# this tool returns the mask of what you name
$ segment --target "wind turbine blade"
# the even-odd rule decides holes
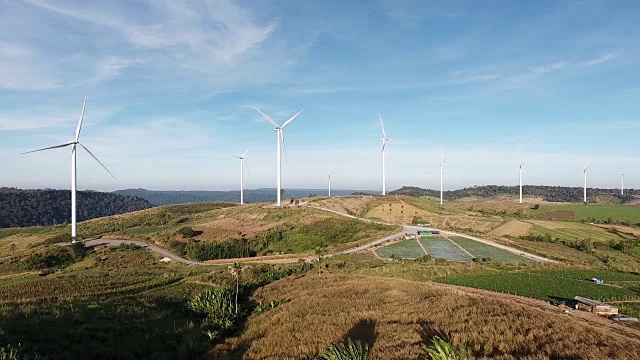
[[[71,143],[67,143],[65,144],[59,145],[43,148],[35,150],[25,152],[21,153],[21,155],[30,153],[42,151],[52,149],[65,147],[71,145]]]
[[[382,143],[381,153],[383,153],[386,145],[386,139],[383,139],[383,145]]]
[[[75,138],[75,141],[78,142],[79,137],[82,125],[84,115],[85,111],[86,103],[86,97],[85,95],[84,99],[81,113],[79,121],[77,126]]]
[[[245,160],[243,158],[243,162],[249,174],[250,174],[250,171],[248,166]]]
[[[274,121],[261,111],[254,106],[251,106],[257,111],[271,123],[271,124],[277,128],[279,128],[281,127],[274,122]]]
[[[237,155],[233,155],[231,156],[239,159],[243,159],[243,157]]]
[[[291,118],[285,122],[282,126],[283,129],[285,127],[294,120],[303,110],[302,110],[296,114]]]
[[[287,155],[285,139],[284,138],[283,132],[280,128],[280,131],[279,131],[283,147],[284,150],[285,160],[288,164],[288,159]]]
[[[383,124],[380,113],[379,112],[378,110],[379,119],[381,127],[383,133],[383,137],[386,139],[387,138],[385,130]]]
[[[252,146],[251,144],[247,149],[242,156],[242,158],[244,158]]]
[[[90,150],[82,144],[81,143],[77,143],[88,152],[103,168],[115,179],[116,179],[115,177],[106,167],[94,154],[92,154]]]

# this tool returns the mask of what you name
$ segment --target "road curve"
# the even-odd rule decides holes
[[[316,256],[308,254],[276,256],[266,256],[231,259],[220,259],[203,262],[186,259],[158,246],[140,241],[121,239],[90,239],[82,241],[85,247],[107,246],[112,247],[116,247],[122,244],[133,244],[157,253],[174,261],[188,265],[203,265],[207,266],[232,264],[236,262],[249,263],[284,264],[290,264],[299,262],[301,260],[308,262],[318,258]],[[434,228],[426,228],[404,225],[402,231],[368,243],[363,245],[325,255],[322,257],[331,257],[339,255],[356,253],[395,239],[409,233],[415,233],[420,230],[438,230]],[[448,234],[465,237],[480,242],[541,262],[558,262],[553,260],[508,247],[497,243],[463,234],[447,231],[443,231]],[[390,225],[397,225],[362,218],[317,206],[309,206],[317,209],[327,211],[343,216],[371,223]]]

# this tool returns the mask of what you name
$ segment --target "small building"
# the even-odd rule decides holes
[[[577,302],[577,309],[594,313],[598,315],[604,315],[608,316],[613,315],[618,315],[618,310],[617,308],[599,301],[586,298],[578,296],[574,297]]]

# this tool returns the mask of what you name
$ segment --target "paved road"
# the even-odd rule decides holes
[[[157,253],[174,261],[189,265],[219,265],[232,264],[236,262],[251,263],[286,264],[296,263],[301,260],[309,262],[317,258],[314,255],[268,256],[232,259],[223,259],[204,262],[195,261],[183,258],[160,247],[147,243],[138,241],[121,239],[89,239],[82,242],[86,247],[105,246],[116,247],[122,244],[133,244]],[[416,233],[417,231],[432,230],[438,229],[413,226],[404,226],[402,231],[360,246],[325,255],[324,257],[331,257],[344,254],[351,254],[364,251],[370,248],[395,239],[405,235],[405,233]],[[468,235],[447,231],[443,233],[468,238],[480,242],[538,261],[545,262],[558,262],[549,259],[515,249],[486,240],[470,236]],[[316,206],[309,206],[317,209],[327,211],[347,217],[371,223],[375,223],[389,225],[397,225],[357,217],[352,215],[342,213],[337,211]]]

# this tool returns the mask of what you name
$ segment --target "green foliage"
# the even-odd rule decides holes
[[[238,317],[234,306],[235,290],[226,284],[212,289],[205,290],[191,299],[188,303],[189,310],[204,317],[203,325],[213,334],[218,336],[226,334],[233,330],[236,324]]]
[[[67,246],[56,246],[48,249],[43,252],[32,254],[24,260],[22,262],[22,267],[30,270],[41,269],[62,268],[79,261],[84,258],[86,251],[84,247],[81,243],[78,243]]]
[[[281,305],[284,301],[282,300],[272,300],[272,301],[264,303],[260,302],[254,311],[258,315],[268,311],[276,308]]]
[[[25,353],[22,348],[20,344],[17,346],[8,345],[6,346],[0,346],[0,360],[38,360],[42,358],[37,355],[33,355]]]
[[[71,217],[70,210],[70,190],[54,190],[50,189],[38,190],[23,190],[12,188],[0,188],[0,227],[17,227],[62,224]],[[149,208],[153,205],[142,198],[117,194],[91,191],[77,191],[77,197],[78,221],[135,211]]]
[[[423,263],[427,263],[432,262],[433,259],[431,255],[425,255],[421,257],[415,259],[416,262]]]
[[[176,233],[186,239],[192,238],[196,236],[197,234],[198,233],[191,228],[193,227],[187,226],[179,229]]]
[[[205,242],[189,241],[184,248],[184,252],[188,258],[195,260],[202,261],[217,259],[226,259],[248,257],[256,256],[256,253],[251,247],[248,241],[244,239],[240,239],[238,240],[229,240],[221,242]],[[178,245],[175,242],[174,245]]]
[[[537,210],[541,207],[540,206],[539,204],[535,204],[532,208],[532,210]]]
[[[432,345],[430,346],[423,345],[423,349],[431,360],[468,360],[471,355],[469,348],[462,346],[455,347],[455,346],[439,337],[440,336],[435,336],[432,340]]]
[[[357,340],[353,342],[349,337],[345,342],[331,343],[326,350],[317,356],[315,360],[369,360],[369,348],[367,344]]]

